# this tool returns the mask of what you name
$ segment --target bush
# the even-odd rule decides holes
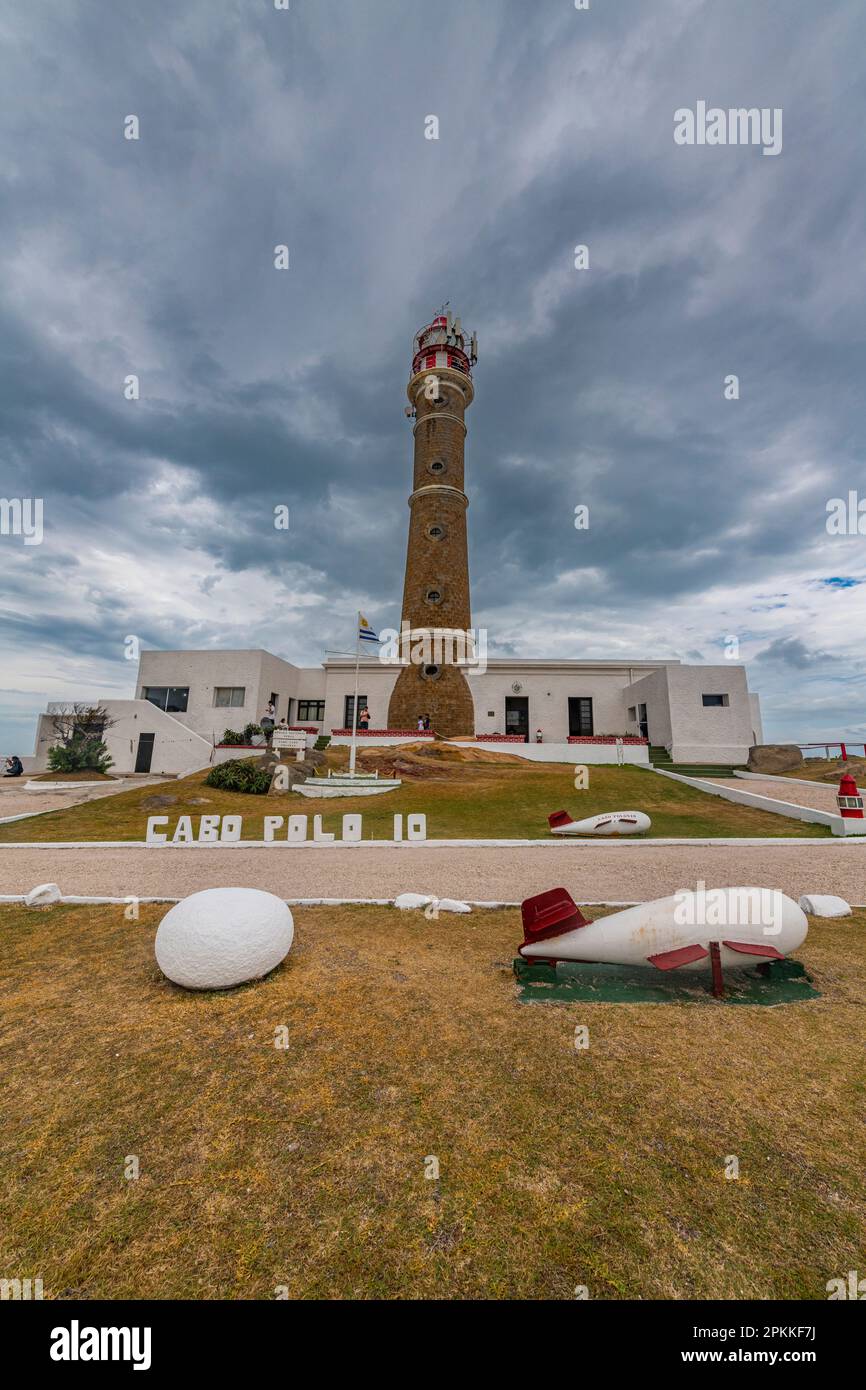
[[[246,742],[245,736],[243,732],[230,729],[225,729],[221,742],[224,745],[239,746]]]
[[[266,794],[270,788],[271,774],[257,764],[255,760],[248,758],[228,761],[212,768],[205,780],[205,785],[227,791],[259,795]]]
[[[263,731],[260,725],[256,723],[249,723],[244,727],[242,741],[249,744],[253,735],[261,735]]]
[[[95,737],[76,737],[66,745],[55,745],[48,750],[48,765],[51,772],[68,773],[80,771],[93,771],[105,774],[114,763],[103,741]]]

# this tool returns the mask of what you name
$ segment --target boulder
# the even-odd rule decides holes
[[[802,766],[804,760],[800,749],[795,745],[758,745],[750,748],[747,770],[751,772],[774,774],[791,771]]]
[[[852,911],[850,904],[840,897],[833,895],[809,894],[800,897],[799,902],[800,909],[809,915],[831,918],[849,916]]]
[[[291,948],[294,932],[292,913],[285,902],[270,893],[248,888],[217,888],[197,892],[177,903],[162,919],[155,940],[156,960],[163,973],[176,984],[193,990],[226,989],[262,977],[279,965]]]
[[[30,890],[24,897],[24,904],[29,908],[39,908],[49,906],[61,901],[62,895],[58,885],[53,883],[46,883],[37,886]]]

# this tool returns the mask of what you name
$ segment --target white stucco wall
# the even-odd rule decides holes
[[[142,651],[135,694],[141,699],[144,687],[180,686],[189,688],[188,711],[172,715],[210,742],[219,741],[225,729],[242,730],[248,722],[259,722],[272,691],[278,695],[277,719],[285,717],[289,699],[293,701],[291,722],[295,722],[298,699],[324,699],[326,674],[319,668],[309,669],[295,666],[262,649],[219,651]],[[215,687],[244,687],[246,699],[241,707],[217,707],[214,703]]]
[[[374,729],[384,729],[388,727],[388,710],[391,694],[400,669],[397,665],[385,665],[376,660],[361,660],[359,671],[359,696],[367,696],[367,703],[371,716],[370,727]],[[323,732],[329,734],[332,729],[345,727],[345,697],[354,695],[355,677],[353,661],[328,663],[327,667],[326,704]]]
[[[764,740],[761,709],[760,704],[760,698],[758,694],[750,692],[749,697],[753,737],[752,742],[756,745],[763,744]]]
[[[752,712],[744,667],[726,663],[720,665],[684,666],[669,669],[667,673],[673,738],[672,755],[675,762],[693,762],[746,763],[752,742]],[[722,707],[703,707],[702,694],[726,694],[730,704]]]
[[[154,733],[153,753],[150,770],[154,773],[183,776],[208,765],[212,751],[209,743],[174,716],[161,711],[146,700],[110,700],[99,702],[115,724],[105,732],[104,741],[113,760],[112,773],[132,772],[135,767],[139,737],[143,733]],[[47,768],[48,747],[58,742],[51,715],[41,715],[38,723],[35,756],[37,770],[42,771]]]
[[[669,667],[663,667],[634,681],[625,692],[626,711],[633,706],[637,712],[635,721],[628,720],[629,730],[637,732],[639,725],[639,705],[645,703],[647,712],[648,737],[651,744],[668,747],[672,740],[672,733],[668,676]]]
[[[506,698],[528,697],[529,732],[532,739],[540,727],[547,742],[564,743],[569,735],[568,697],[592,698],[593,732],[597,735],[620,735],[636,731],[627,727],[626,706],[623,693],[630,680],[629,669],[623,666],[606,669],[588,664],[584,666],[561,663],[530,664],[517,662],[504,664],[491,664],[483,675],[468,675],[475,708],[475,733],[506,733],[505,714]],[[515,684],[522,686],[519,691],[512,690]]]

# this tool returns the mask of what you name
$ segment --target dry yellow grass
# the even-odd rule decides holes
[[[582,1283],[593,1298],[826,1298],[826,1280],[864,1264],[864,1004],[866,1000],[866,916],[814,924],[801,953],[823,998],[784,1008],[729,1007],[711,1000],[692,1005],[519,1005],[510,963],[521,932],[516,910],[438,919],[374,908],[296,910],[296,944],[286,963],[263,982],[225,994],[192,994],[173,987],[157,971],[151,945],[163,908],[143,908],[141,922],[126,922],[121,907],[57,908],[40,912],[0,908],[3,1108],[0,1274],[43,1277],[46,1298],[271,1298],[280,1285],[299,1298],[571,1298]],[[590,1025],[590,1050],[574,1050],[577,1023]],[[741,1178],[725,1180],[725,1158],[738,1155]],[[138,1181],[123,1176],[129,1154],[141,1161]],[[439,1160],[439,1181],[424,1178],[427,1157]],[[288,1049],[273,1046],[279,1026],[288,1028]]]

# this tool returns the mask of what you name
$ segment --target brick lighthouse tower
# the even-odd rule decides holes
[[[403,664],[389,703],[388,727],[415,729],[419,715],[429,714],[432,729],[446,737],[474,733],[474,704],[461,663],[472,659],[471,627],[464,468],[465,414],[475,395],[470,371],[477,359],[477,340],[473,334],[468,352],[460,322],[449,314],[437,317],[415,336],[411,375],[407,389],[414,426],[414,471],[402,613],[404,647]]]

